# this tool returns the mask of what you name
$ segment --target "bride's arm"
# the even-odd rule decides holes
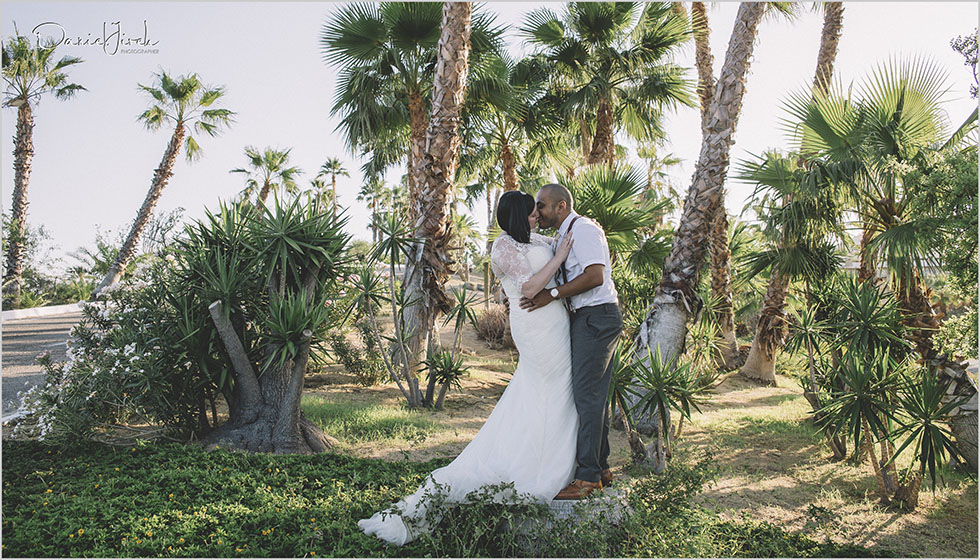
[[[533,275],[521,285],[521,292],[524,297],[533,298],[536,294],[542,290],[553,277],[567,257],[572,245],[572,236],[570,231],[563,239],[554,256],[544,267]]]

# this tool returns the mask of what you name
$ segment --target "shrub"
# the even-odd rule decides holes
[[[489,309],[477,316],[475,327],[476,333],[479,339],[484,340],[490,349],[515,348],[514,344],[510,334],[509,321],[509,317],[503,305],[491,305]]]
[[[361,328],[354,330],[360,340],[360,345],[352,342],[348,339],[349,330],[333,331],[327,337],[334,356],[344,367],[347,372],[353,375],[358,383],[364,386],[373,386],[381,382],[385,377],[386,371],[376,345],[370,333]],[[358,325],[363,325],[359,321]]]
[[[200,425],[200,417],[210,410],[214,416],[214,384],[198,368],[186,345],[175,310],[166,300],[174,278],[167,259],[152,258],[132,272],[132,276],[103,291],[95,301],[82,303],[83,319],[72,330],[67,345],[67,361],[55,364],[47,353],[37,357],[45,371],[45,383],[35,386],[23,395],[21,407],[30,414],[15,426],[14,434],[48,440],[63,440],[97,437],[108,427],[120,423],[153,424],[146,432],[165,437],[188,438]]]

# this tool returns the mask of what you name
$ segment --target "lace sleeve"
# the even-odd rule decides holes
[[[491,252],[491,265],[494,272],[498,277],[510,279],[518,287],[522,286],[534,273],[526,256],[526,252],[530,245],[520,244],[507,235],[502,235],[494,242]]]

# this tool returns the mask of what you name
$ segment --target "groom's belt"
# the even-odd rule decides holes
[[[614,309],[618,311],[619,308],[617,303],[604,303],[602,304],[598,304],[580,307],[571,311],[572,314],[576,314],[580,313],[584,311],[590,311],[595,310],[599,311],[610,310],[610,311]]]

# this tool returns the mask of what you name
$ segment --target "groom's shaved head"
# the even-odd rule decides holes
[[[554,183],[543,185],[539,191],[539,195],[544,195],[551,204],[553,206],[559,202],[564,201],[568,210],[572,210],[573,206],[572,196],[569,190],[562,185]]]

